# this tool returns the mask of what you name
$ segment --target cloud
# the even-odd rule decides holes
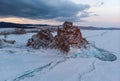
[[[98,2],[94,5],[96,7],[100,7],[106,3],[102,2]]]
[[[63,20],[78,21],[80,20],[81,22],[80,18],[88,17],[89,15],[89,13],[86,14],[86,13],[79,16],[77,16],[78,12],[83,12],[83,13],[88,9],[91,7],[89,5],[81,4],[76,4],[69,0],[0,0],[0,17],[19,17],[33,19],[55,19],[61,21]]]

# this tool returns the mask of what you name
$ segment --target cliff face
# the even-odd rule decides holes
[[[54,38],[52,35],[50,31],[48,30],[42,30],[35,35],[33,35],[31,39],[28,40],[27,46],[30,46],[34,48],[45,47],[55,48],[59,49],[64,52],[68,52],[70,49],[70,47],[80,47],[78,48],[82,47],[86,47],[84,46],[88,43],[87,40],[82,37],[82,33],[81,33],[79,28],[75,27],[73,27],[73,23],[71,22],[66,22],[63,24],[63,28],[58,28],[57,30],[57,34]]]
[[[68,52],[71,46],[72,47],[83,47],[88,43],[86,39],[82,37],[82,33],[81,33],[79,28],[75,27],[73,27],[73,23],[71,22],[66,22],[63,24],[63,28],[58,28],[57,30],[57,34],[55,38],[55,42],[59,49],[62,49],[60,50]]]

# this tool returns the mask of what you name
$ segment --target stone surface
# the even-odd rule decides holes
[[[53,39],[53,35],[52,34],[49,30],[49,29],[45,30],[42,30],[38,32],[38,33],[34,35],[28,40],[27,45],[29,47],[37,48],[44,47],[48,47],[50,43],[51,43]]]
[[[88,43],[86,39],[82,37],[82,33],[81,33],[79,28],[75,27],[73,27],[73,23],[71,22],[66,22],[63,24],[63,28],[58,28],[57,33],[57,34],[54,39],[56,41],[54,41],[57,47],[61,50],[67,52],[69,51],[70,47],[80,47],[78,48],[82,47],[86,47],[84,46]]]
[[[75,27],[73,27],[73,23],[71,22],[66,22],[63,24],[63,28],[58,28],[57,30],[57,34],[54,38],[51,32],[50,33],[49,29],[45,30],[42,30],[37,33],[38,34],[31,36],[33,37],[29,39],[27,45],[28,46],[30,46],[34,48],[46,47],[55,48],[60,50],[64,52],[68,52],[70,49],[70,47],[77,47],[82,48],[80,47],[85,47],[87,43],[88,43],[86,39],[82,37],[82,33],[81,33],[79,28]]]

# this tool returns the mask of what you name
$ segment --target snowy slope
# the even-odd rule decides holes
[[[7,38],[9,40],[15,40],[17,41],[15,45],[4,46],[3,48],[0,48],[0,81],[120,81],[119,74],[120,76],[120,69],[119,71],[120,63],[120,48],[119,43],[120,37],[120,31],[95,31],[85,30],[83,31],[82,32],[84,37],[86,37],[90,42],[95,43],[96,46],[98,47],[109,51],[117,56],[117,60],[115,61],[103,61],[96,58],[91,56],[92,54],[90,54],[92,52],[86,53],[92,57],[86,56],[85,56],[81,50],[81,56],[74,58],[68,57],[65,55],[61,54],[61,52],[57,50],[53,49],[36,49],[28,48],[25,46],[28,39],[29,38],[34,34],[32,33],[30,33],[22,35],[8,35]],[[72,51],[71,50],[70,55],[75,52],[76,52],[76,49]],[[0,36],[0,38],[4,38],[4,36]]]

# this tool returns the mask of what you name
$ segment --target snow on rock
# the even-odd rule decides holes
[[[0,48],[3,44],[3,43],[1,39],[0,40]]]
[[[31,37],[28,41],[27,43],[27,47],[39,48],[42,47],[48,48],[53,39],[53,36],[49,29],[45,30],[41,30],[36,34]]]
[[[70,51],[70,47],[74,47],[79,48],[84,47],[85,48],[88,43],[88,42],[85,38],[84,39],[80,30],[80,28],[74,27],[72,22],[66,22],[68,21],[64,22],[63,27],[62,28],[58,28],[57,30],[57,34],[54,38],[53,43],[54,47],[56,47],[62,51],[65,52],[69,52]]]
[[[63,26],[62,28],[58,28],[57,31],[57,36],[56,34],[54,38],[53,36],[49,30],[48,29],[44,30],[40,30],[37,34],[34,35],[28,40],[27,45],[29,47],[38,48],[42,47],[44,48],[48,48],[48,47],[56,49],[56,48],[62,51],[62,52],[66,52],[70,51],[70,47],[74,47],[79,48],[83,47],[86,48],[86,46],[88,43],[88,41],[84,38],[82,37],[82,33],[81,33],[79,28],[75,27],[73,27],[73,23],[71,22],[64,22]]]
[[[6,47],[12,44],[15,44],[16,41],[14,40],[12,40],[0,39],[0,48]]]

